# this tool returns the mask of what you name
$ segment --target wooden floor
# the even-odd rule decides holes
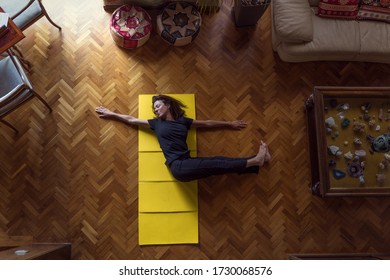
[[[340,62],[285,63],[272,51],[269,9],[256,28],[235,28],[229,5],[223,5],[221,11],[213,17],[204,16],[200,34],[192,44],[182,48],[169,47],[154,30],[147,44],[136,50],[128,51],[118,48],[112,41],[108,26],[110,15],[102,9],[102,1],[90,0],[44,1],[52,19],[63,27],[62,34],[44,18],[25,31],[26,38],[18,45],[33,66],[30,76],[35,87],[53,107],[52,114],[36,99],[5,118],[20,130],[19,136],[5,126],[0,126],[0,233],[12,236],[30,236],[39,242],[71,242],[73,259],[286,259],[289,253],[390,252],[390,198],[356,198],[322,199],[311,195],[308,190],[310,178],[307,132],[303,104],[315,85],[366,86],[390,86],[390,65]],[[199,245],[153,246],[139,247],[138,242],[138,170],[137,129],[97,118],[94,108],[101,104],[122,113],[138,115],[138,95],[145,93],[195,93],[198,119],[242,119],[248,122],[248,127],[241,131],[225,130],[197,131],[199,156],[217,155],[246,156],[255,153],[261,139],[268,143],[273,156],[272,161],[262,169],[259,176],[245,176],[233,175],[209,178],[199,182]]]

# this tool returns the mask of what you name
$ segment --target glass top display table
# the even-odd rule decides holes
[[[347,196],[390,196],[390,87],[315,87],[313,93],[307,100],[305,105],[307,118],[311,172],[311,189],[312,193],[322,197]]]

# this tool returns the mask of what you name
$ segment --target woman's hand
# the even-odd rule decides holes
[[[241,120],[234,120],[236,121],[231,121],[231,127],[238,130],[245,128],[247,125],[247,123]]]
[[[113,112],[106,108],[102,106],[100,106],[95,109],[95,110],[99,115],[99,117],[103,118],[107,118],[112,117],[113,113]]]

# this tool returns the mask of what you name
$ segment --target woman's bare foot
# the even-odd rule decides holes
[[[267,144],[262,141],[261,142],[258,153],[256,156],[247,160],[247,164],[246,167],[257,166],[263,166],[268,150]]]
[[[263,166],[264,163],[267,157],[268,149],[268,148],[267,144],[262,141],[261,140],[260,148],[259,146],[259,151],[255,158],[258,160],[259,164],[259,166]]]
[[[268,149],[268,148],[267,146],[267,151],[265,157],[264,158],[264,162],[269,162],[271,159],[272,158]]]

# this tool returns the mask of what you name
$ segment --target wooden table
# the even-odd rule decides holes
[[[375,151],[374,140],[384,135],[390,142],[390,87],[316,87],[313,93],[305,103],[309,141],[311,173],[311,190],[313,194],[323,197],[352,196],[390,196],[390,151]],[[362,149],[366,154],[360,156]]]
[[[8,50],[25,37],[21,30],[19,29],[11,19],[9,19],[8,24],[9,32],[7,32],[4,36],[0,38],[0,54],[7,51]],[[2,8],[0,6],[0,12],[4,12]]]

